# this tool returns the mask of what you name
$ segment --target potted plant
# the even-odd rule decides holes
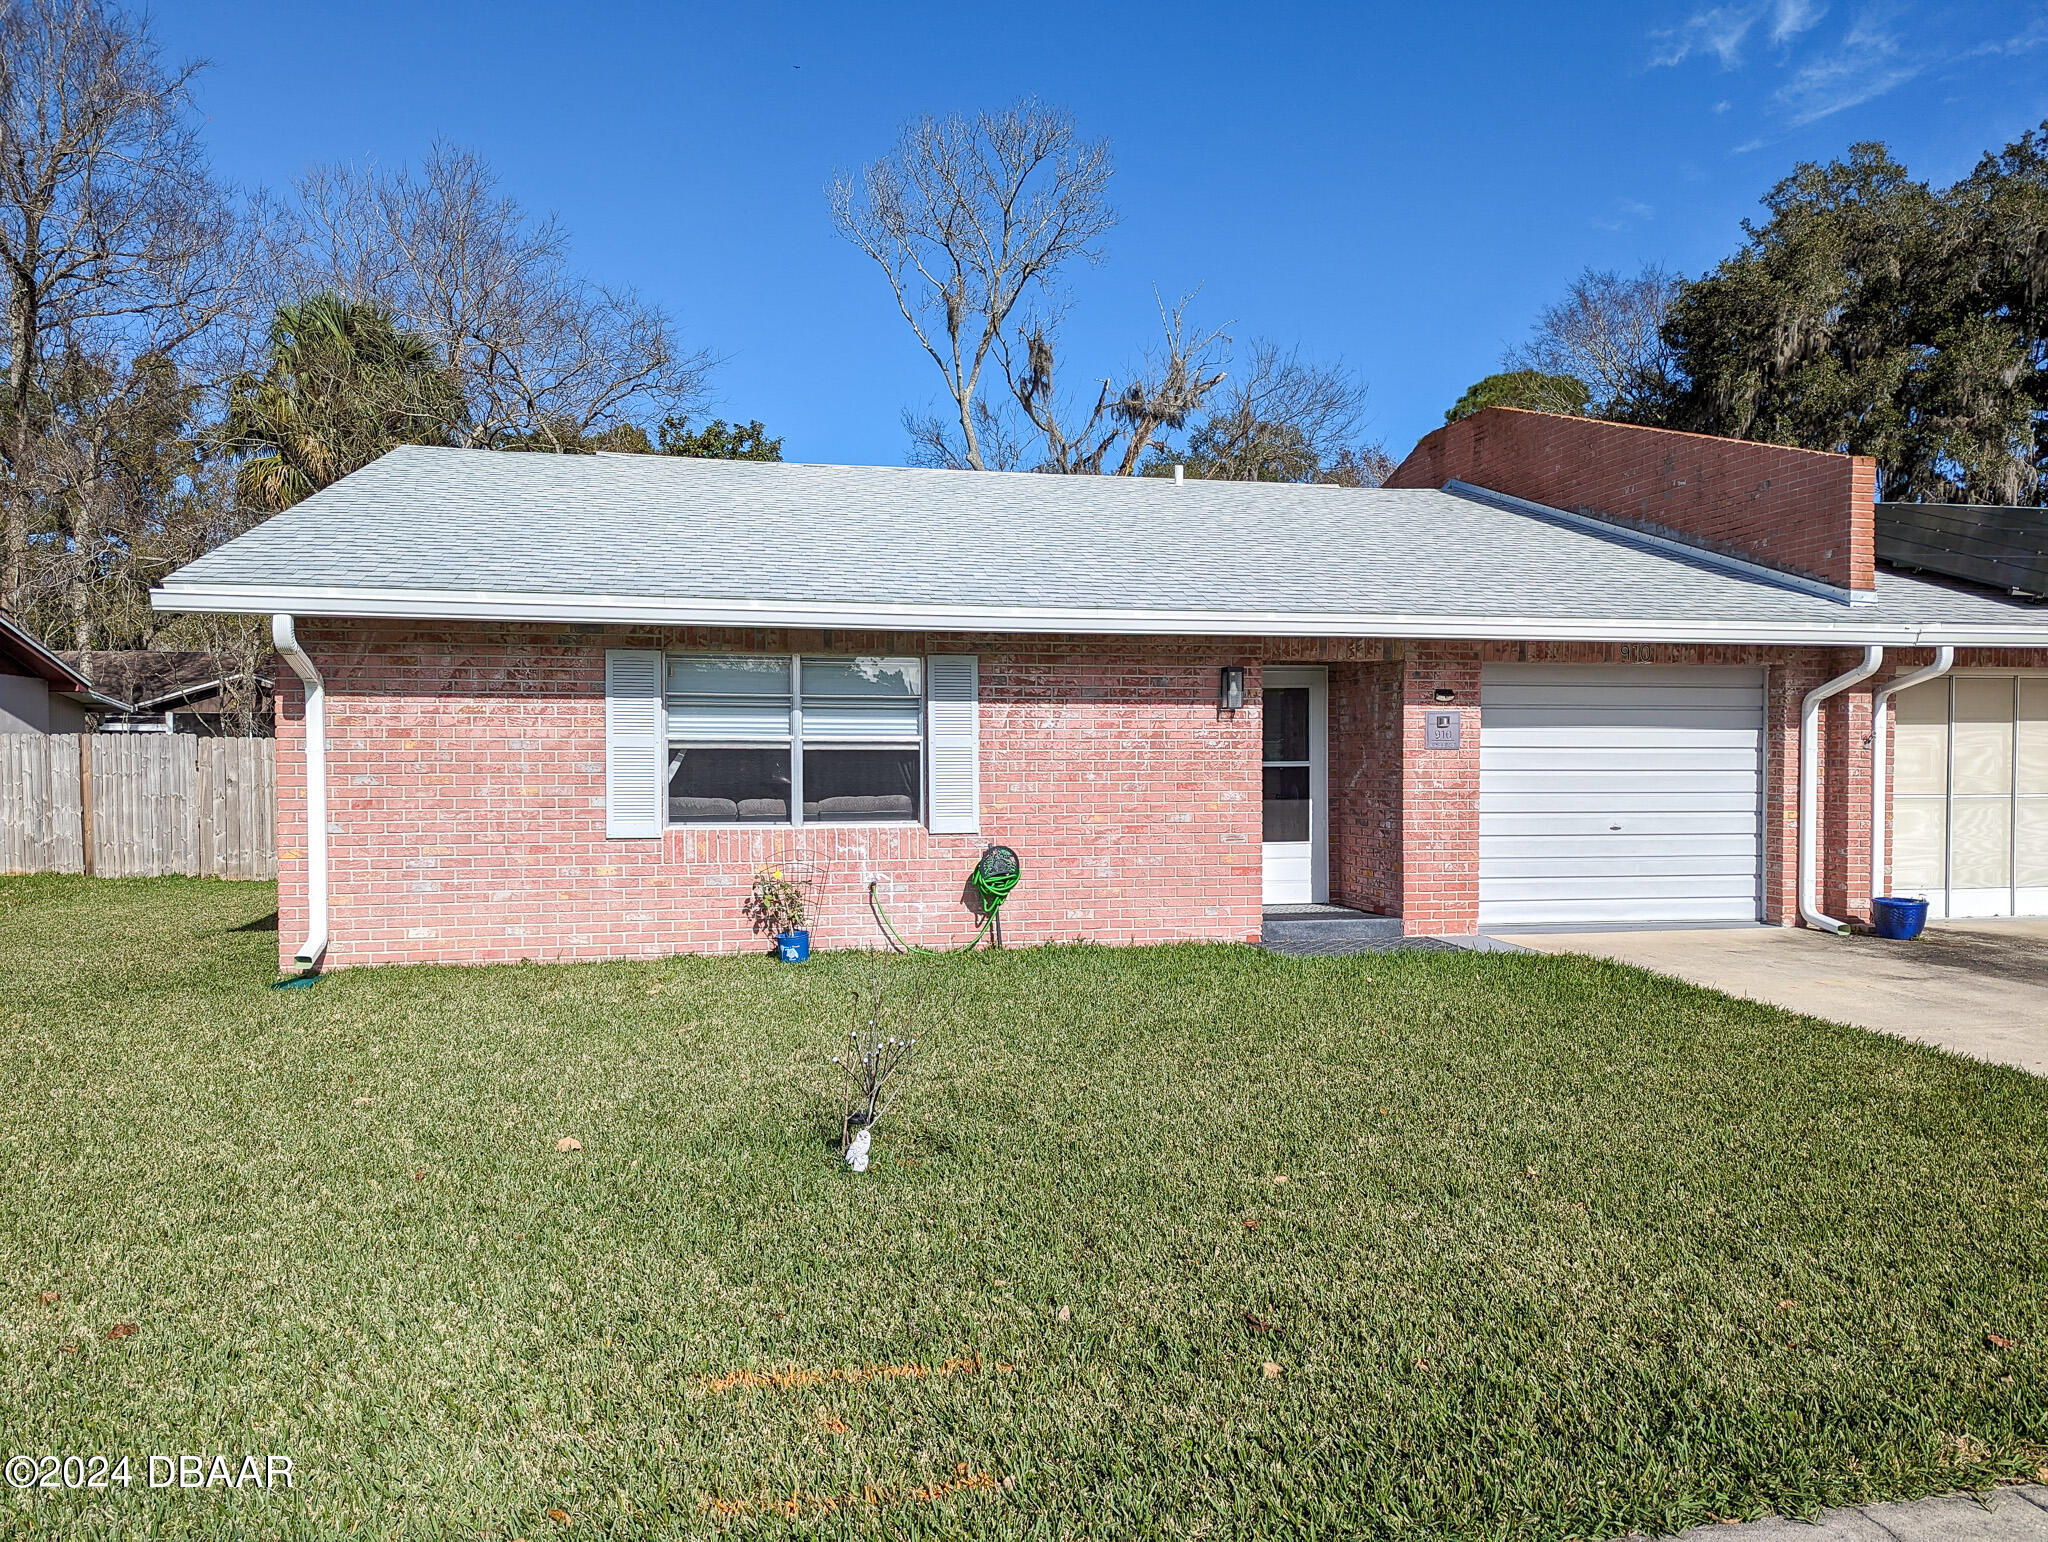
[[[809,933],[805,927],[807,880],[786,875],[781,868],[761,868],[756,870],[746,908],[756,931],[772,935],[778,956],[785,962],[803,962],[809,958]]]

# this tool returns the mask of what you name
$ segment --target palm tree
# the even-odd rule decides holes
[[[238,459],[237,491],[248,504],[272,512],[288,507],[402,444],[447,444],[464,414],[460,391],[428,342],[396,324],[389,313],[374,304],[323,293],[278,308],[269,333],[270,361],[261,373],[245,372],[232,383],[222,437],[226,450]]]

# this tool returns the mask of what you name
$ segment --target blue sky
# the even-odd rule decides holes
[[[438,135],[483,152],[521,202],[564,218],[582,268],[661,299],[694,342],[720,353],[719,408],[785,434],[788,459],[898,464],[907,449],[899,415],[937,399],[939,379],[896,315],[880,274],[830,233],[823,188],[832,171],[882,154],[905,118],[1001,105],[1027,92],[1067,107],[1115,148],[1120,216],[1104,264],[1073,275],[1063,355],[1076,373],[1113,373],[1156,329],[1153,294],[1200,290],[1196,318],[1352,365],[1372,383],[1371,430],[1402,454],[1582,266],[1700,270],[1733,248],[1759,197],[1798,160],[1831,157],[1858,139],[1885,139],[1917,174],[1947,181],[2048,115],[2048,0],[1923,5],[1827,0],[1452,7],[1313,4],[1134,6],[1043,0],[1033,8],[939,4],[562,4],[182,0],[153,12],[168,53],[211,60],[199,92],[215,163],[233,181],[277,187],[320,160],[405,163]]]

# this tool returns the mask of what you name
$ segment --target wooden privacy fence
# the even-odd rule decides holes
[[[231,878],[275,878],[275,740],[152,734],[39,735],[0,733],[0,871],[80,873],[126,877],[177,874]]]

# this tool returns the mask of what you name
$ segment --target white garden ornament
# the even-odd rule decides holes
[[[864,1127],[854,1135],[846,1150],[846,1162],[855,1173],[864,1173],[868,1168],[871,1131]]]

